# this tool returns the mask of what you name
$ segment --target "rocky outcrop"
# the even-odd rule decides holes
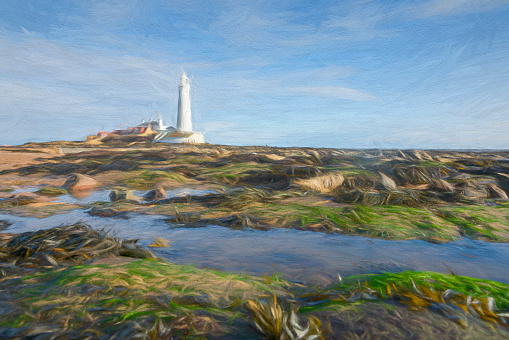
[[[76,174],[71,174],[62,187],[70,191],[78,191],[95,189],[100,184],[96,180],[89,176],[81,174],[75,173]]]
[[[308,189],[322,193],[327,193],[336,188],[342,185],[344,181],[344,176],[339,173],[330,173],[323,175],[309,178],[305,179],[299,179],[295,181],[295,184],[302,188]]]
[[[158,187],[147,192],[143,197],[144,200],[147,201],[154,201],[164,199],[167,197],[165,190],[162,186],[158,186]]]
[[[154,242],[148,245],[150,247],[155,247],[162,248],[169,247],[170,245],[170,241],[162,237],[158,237],[156,236]]]
[[[135,195],[132,190],[116,189],[115,189],[111,191],[109,195],[110,201],[115,202],[115,201],[124,200],[128,200],[139,201],[141,198]]]

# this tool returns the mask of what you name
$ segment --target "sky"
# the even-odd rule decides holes
[[[455,149],[508,149],[509,142],[509,0],[446,0],[378,1],[280,0],[276,1],[240,0],[1,0],[0,5],[0,145],[18,145],[29,141],[83,140],[89,135],[135,125],[160,113],[167,124],[176,125],[179,75],[185,70],[191,81],[191,101],[194,129],[203,133],[206,141],[213,144],[323,147],[340,148]]]

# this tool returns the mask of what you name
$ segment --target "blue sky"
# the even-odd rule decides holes
[[[179,74],[185,69],[192,82],[192,109],[195,129],[204,133],[207,142],[216,144],[360,148],[507,149],[509,141],[509,0],[331,1],[264,1],[138,0],[84,1],[1,0],[0,5],[0,144],[19,144],[30,141],[81,140],[89,134],[139,123],[144,118],[156,117],[158,110],[167,122],[174,124],[176,119]]]

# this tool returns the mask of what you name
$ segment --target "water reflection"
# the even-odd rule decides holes
[[[115,232],[117,236],[125,238],[139,238],[142,245],[147,245],[153,241],[155,236],[161,236],[171,241],[171,247],[155,249],[157,253],[177,263],[189,264],[258,275],[269,275],[275,272],[281,272],[285,278],[310,284],[326,284],[337,280],[337,275],[346,276],[361,273],[403,269],[436,271],[496,280],[509,284],[509,245],[464,239],[446,244],[433,244],[418,240],[394,241],[374,239],[357,236],[350,236],[284,229],[276,229],[267,231],[253,230],[234,230],[218,226],[210,226],[202,228],[178,228],[169,226],[164,217],[132,214],[129,220],[88,216],[84,210],[79,209],[67,214],[57,215],[42,219],[0,214],[0,220],[6,220],[13,224],[3,232],[22,232],[39,230],[82,220],[97,228],[103,228]]]

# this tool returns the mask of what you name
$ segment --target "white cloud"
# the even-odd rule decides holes
[[[87,102],[108,106],[113,102],[133,103],[166,102],[171,92],[176,93],[180,65],[161,59],[152,59],[116,54],[104,49],[60,42],[54,42],[39,38],[25,36],[24,39],[12,40],[0,39],[0,86],[11,89],[9,98],[5,96],[0,97],[0,103],[4,105],[17,101],[23,102],[28,108],[29,104],[28,97],[33,96],[33,101],[46,106],[45,110],[62,109],[62,104],[56,107],[56,102],[64,103],[75,102],[69,98],[80,98],[80,103]],[[202,67],[200,64],[187,63],[187,67]],[[73,103],[72,110],[78,109]]]

